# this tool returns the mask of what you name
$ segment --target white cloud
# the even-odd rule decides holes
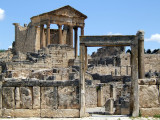
[[[4,10],[0,8],[0,20],[3,20],[5,15],[5,11]]]
[[[160,34],[157,33],[157,34],[150,35],[152,36],[149,38],[144,39],[147,41],[155,41],[160,43]]]
[[[8,48],[12,48],[12,45],[8,47]]]
[[[123,35],[120,33],[116,33],[108,32],[107,35]]]

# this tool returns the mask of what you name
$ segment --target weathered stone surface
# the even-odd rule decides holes
[[[139,104],[141,108],[145,108],[158,107],[160,106],[158,99],[158,89],[156,85],[139,85],[139,97],[140,95],[139,100]]]
[[[2,109],[0,109],[0,117],[2,117]]]
[[[21,104],[20,93],[20,89],[21,88],[17,87],[15,89],[15,108],[17,109],[21,108]]]
[[[57,99],[57,87],[41,87],[41,109],[57,109],[58,102]]]
[[[3,109],[2,112],[2,117],[6,118],[9,117],[14,117],[14,110],[12,109]]]
[[[32,109],[32,88],[30,87],[20,87],[21,97],[21,105],[23,109]]]
[[[139,85],[156,85],[156,78],[153,78],[149,79],[139,79],[138,81]]]
[[[41,112],[41,117],[52,117],[56,118],[60,117],[63,118],[69,117],[70,118],[75,118],[79,117],[79,110],[77,109],[60,109],[54,110],[46,109],[42,109]]]
[[[140,108],[140,112],[143,117],[151,117],[155,115],[159,115],[160,113],[160,108]]]
[[[58,109],[74,109],[79,108],[79,91],[78,87],[74,86],[70,86],[66,87],[58,87]]]
[[[15,109],[14,112],[14,117],[21,117],[19,118],[23,117],[21,118],[35,117],[40,117],[40,109],[34,109],[36,110],[32,109]]]
[[[10,109],[11,109],[15,108],[15,104],[14,93],[14,89],[16,88],[12,87],[3,87],[3,102],[2,100],[3,104],[3,108]]]
[[[85,101],[86,99],[86,107],[89,107],[87,108],[92,107],[97,107],[97,94],[96,87],[90,86],[86,86],[86,93],[85,97],[86,95]]]
[[[40,87],[33,87],[33,109],[40,109]]]
[[[2,107],[2,82],[0,80],[0,110]]]

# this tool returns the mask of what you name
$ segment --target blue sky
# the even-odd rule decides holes
[[[31,17],[36,15],[50,11],[66,5],[70,5],[81,12],[87,15],[88,17],[85,22],[86,23],[85,28],[85,35],[106,35],[110,34],[135,35],[138,30],[145,30],[145,49],[155,49],[160,48],[160,6],[160,0],[103,0],[48,0],[1,0],[0,3],[0,49],[6,49],[11,45],[14,40],[15,36],[13,23],[19,23],[22,25],[25,23],[29,23]],[[94,48],[89,48],[89,54],[96,49]]]

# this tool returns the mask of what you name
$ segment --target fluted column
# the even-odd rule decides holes
[[[59,44],[62,44],[62,25],[58,25],[59,31]]]
[[[73,26],[69,26],[69,30],[70,38],[70,46],[73,47]]]
[[[81,27],[81,36],[85,35],[84,34],[84,27]]]
[[[75,58],[77,58],[78,52],[78,48],[77,44],[78,40],[77,37],[78,39],[78,28],[76,26],[74,29],[75,36],[74,34],[74,40],[75,52]]]
[[[44,46],[44,25],[42,25],[44,24],[40,25],[40,48],[43,48]]]
[[[47,46],[50,45],[50,23],[48,21],[47,26],[47,43],[46,41],[47,45],[46,43]]]

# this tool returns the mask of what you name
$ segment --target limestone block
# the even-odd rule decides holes
[[[21,96],[21,105],[23,109],[32,109],[32,92],[31,87],[20,87],[20,90],[21,94],[20,92]]]
[[[58,105],[57,98],[57,87],[41,87],[41,108],[44,109],[57,109],[57,103]]]
[[[12,109],[2,109],[2,117],[6,118],[9,117],[14,117],[14,110]]]
[[[2,107],[2,82],[0,82],[0,110]]]
[[[103,98],[102,97],[103,101],[102,105],[105,105],[106,101],[111,97],[110,94],[111,93],[110,89],[110,85],[106,85],[102,87],[102,91],[103,95],[102,94]]]
[[[58,88],[58,109],[75,109],[79,108],[79,91],[78,87],[69,86],[65,87],[61,86],[59,87]]]
[[[14,92],[14,89],[16,88],[12,87],[3,87],[3,97],[2,104],[3,108],[10,109],[14,108],[15,106]]]
[[[158,95],[158,89],[156,85],[139,85],[139,97],[140,95],[139,99],[139,103],[141,108],[146,108],[155,107],[159,107],[160,105],[159,106]]]
[[[15,90],[15,108],[18,109],[21,107],[20,92],[20,88],[18,87],[16,87]]]
[[[26,118],[29,117],[40,117],[40,109],[34,109],[36,110],[32,109],[15,109],[14,112],[14,117]]]
[[[149,79],[139,79],[138,81],[139,85],[156,85],[157,80],[155,79],[157,78],[153,78]]]
[[[96,87],[94,87],[86,86],[86,107],[89,107],[87,108],[92,107],[97,107],[97,92]]]
[[[40,109],[40,87],[36,86],[34,87],[33,88],[33,109]]]
[[[160,108],[140,108],[140,112],[143,118],[144,117],[151,117],[155,115],[159,115],[160,113]]]
[[[47,117],[62,118],[67,118],[65,117],[70,118],[78,118],[79,116],[79,110],[77,109],[60,109],[54,110],[46,109],[42,109],[41,112],[41,117],[44,117],[42,118]]]

